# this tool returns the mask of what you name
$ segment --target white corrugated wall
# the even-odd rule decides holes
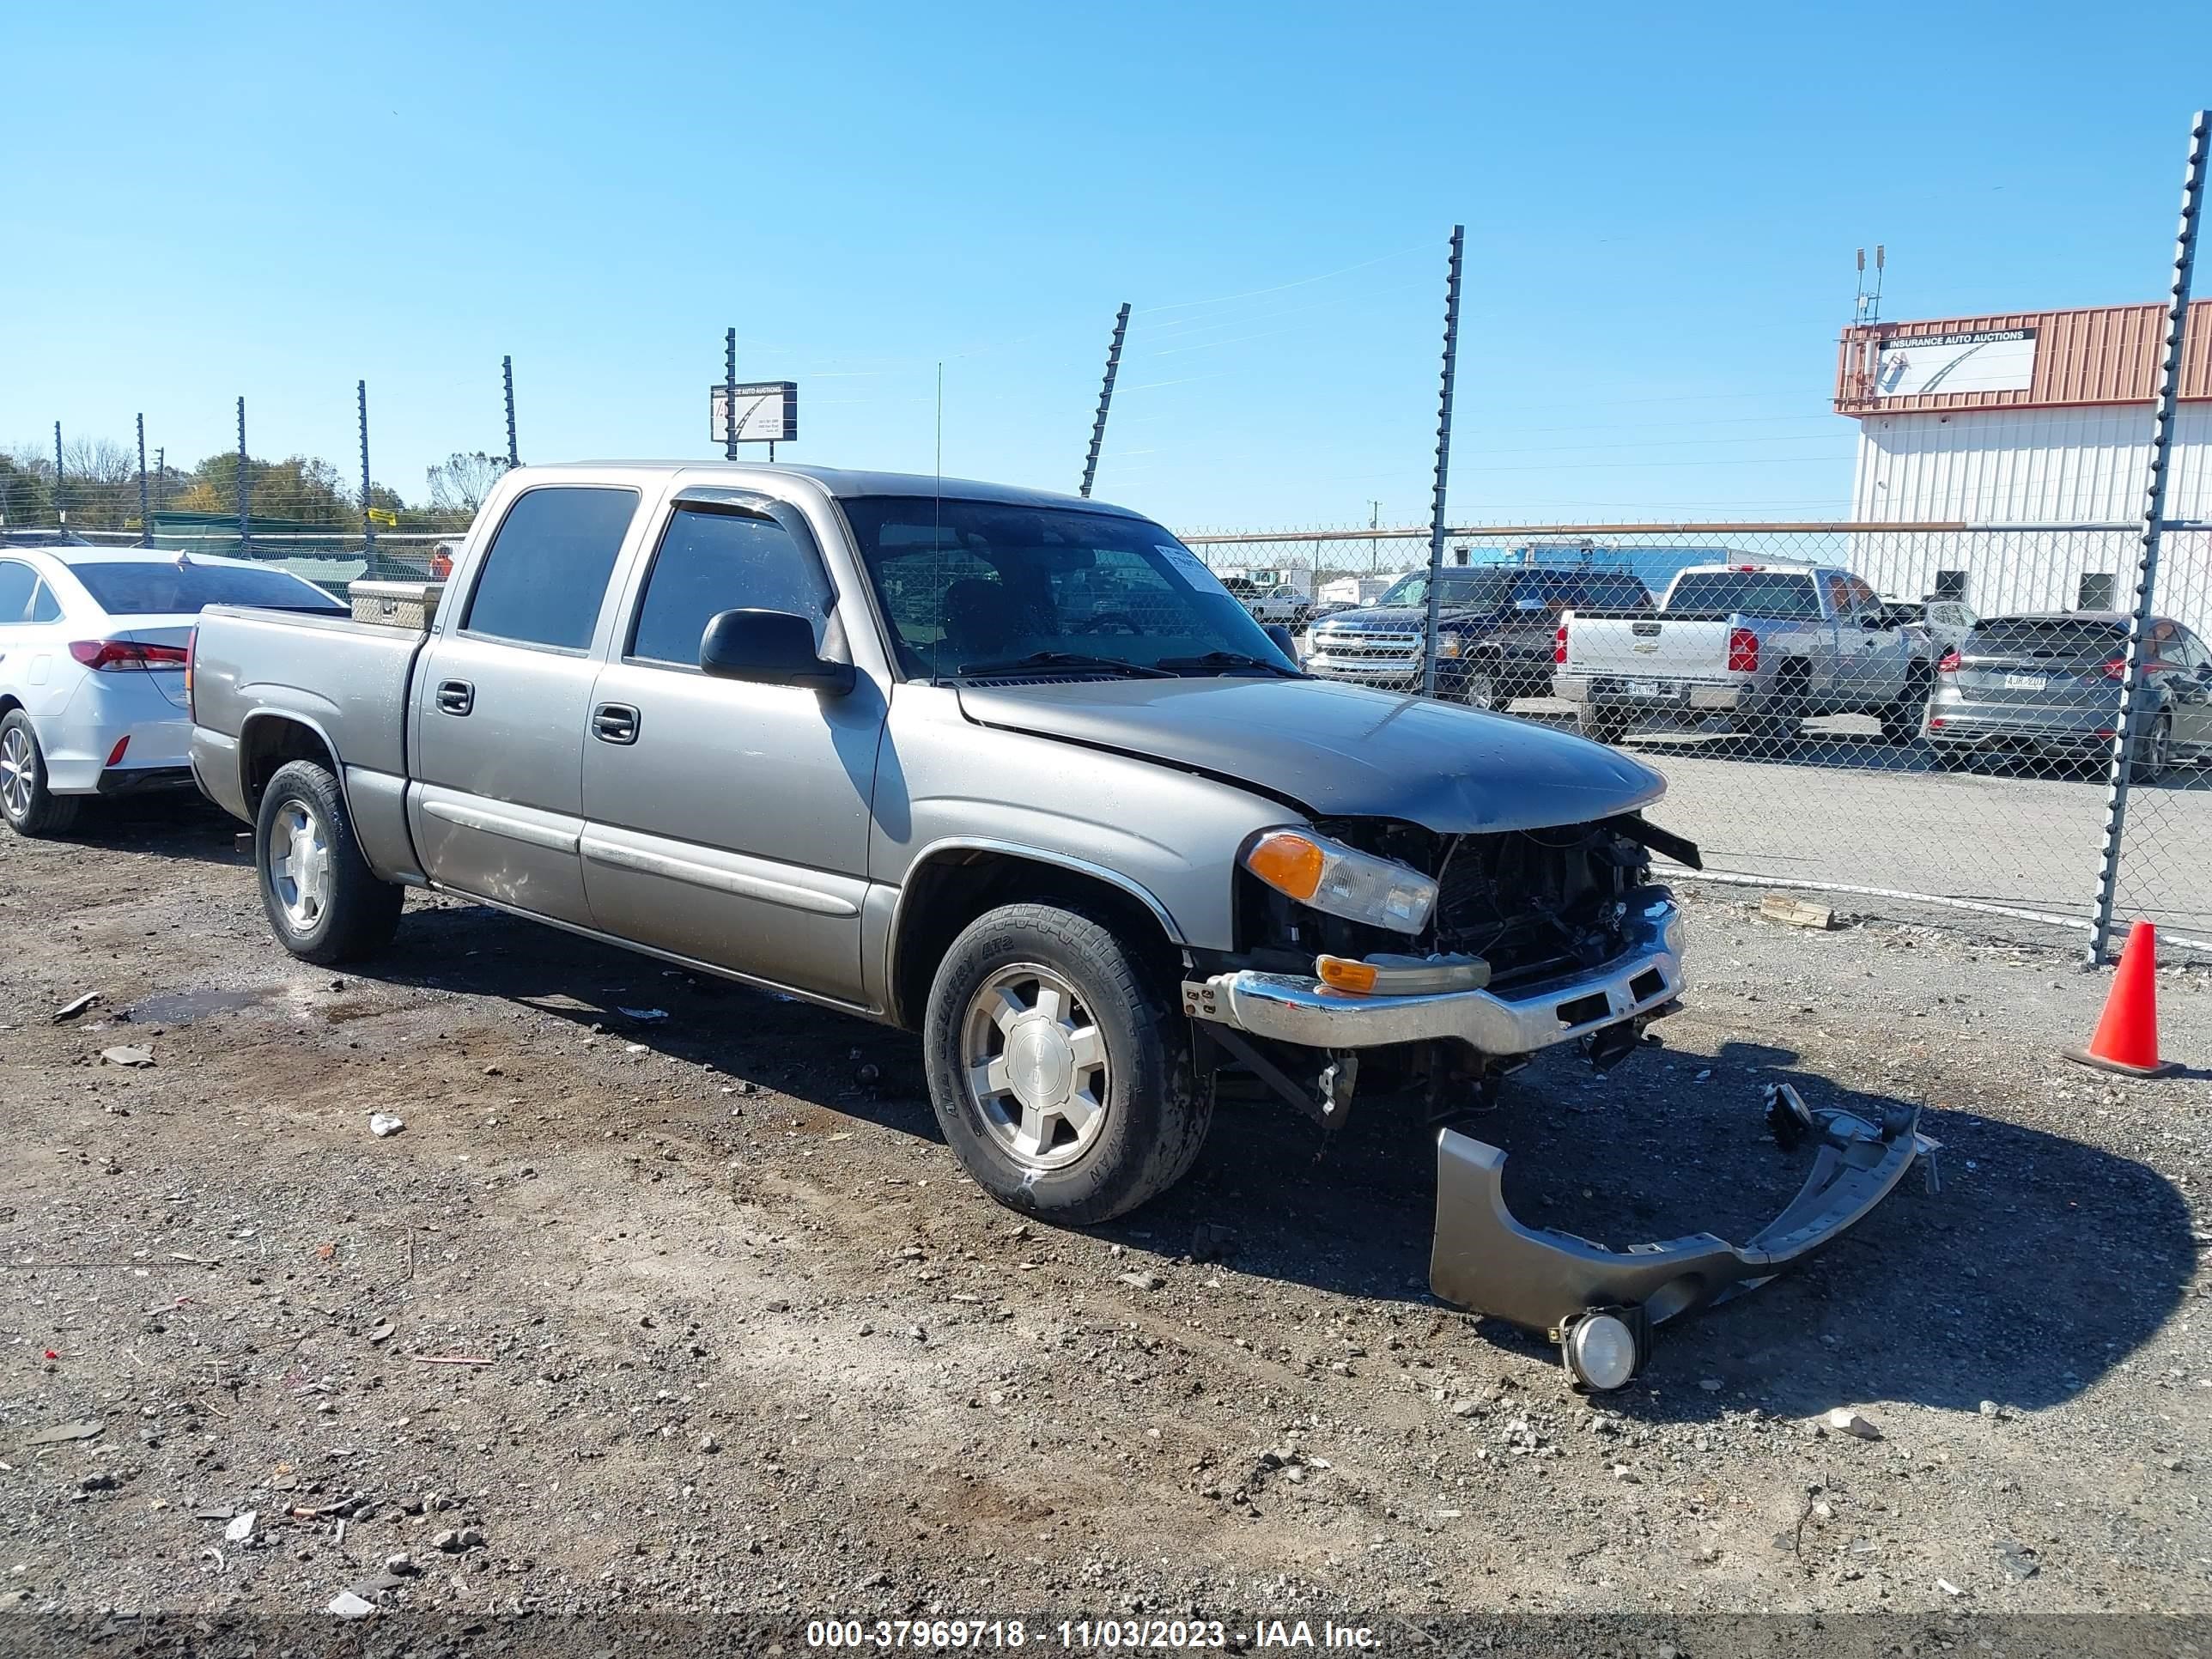
[[[2142,405],[2099,405],[2069,408],[1906,413],[1864,416],[1857,453],[1852,517],[1862,523],[1961,521],[2011,526],[2131,523],[2142,514],[2151,412]],[[1917,599],[1934,590],[1937,568],[1968,570],[1968,600],[1980,611],[2067,609],[2077,604],[2084,573],[2112,572],[2118,603],[2127,604],[2135,544],[2127,534],[2053,531],[1994,532],[1955,538],[1863,535],[1855,538],[1854,558],[1869,580],[1893,597]],[[2166,513],[2171,520],[2212,521],[2212,403],[2190,402],[2179,407]],[[2212,626],[2212,535],[2168,532],[2160,585],[2159,609],[2209,635]]]

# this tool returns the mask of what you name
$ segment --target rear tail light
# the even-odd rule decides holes
[[[192,691],[194,666],[197,646],[197,626],[188,632],[186,642],[183,685],[186,698],[187,713],[196,720],[196,709],[193,705]]]
[[[188,661],[187,647],[125,640],[73,641],[69,647],[72,658],[89,669],[100,672],[121,672],[185,665]]]
[[[1555,633],[1553,659],[1554,665],[1565,665],[1568,659],[1568,645],[1569,631],[1566,624],[1563,622],[1558,628]]]
[[[2106,662],[2100,672],[2104,679],[2117,681],[2124,680],[2126,674],[2126,664],[2124,657],[2117,657]]]
[[[1942,674],[1954,674],[1960,670],[1962,664],[1961,653],[1955,647],[1945,652],[1936,663],[1936,672]]]
[[[1751,629],[1739,627],[1732,629],[1729,638],[1727,664],[1727,671],[1732,672],[1756,672],[1759,666],[1759,638]]]

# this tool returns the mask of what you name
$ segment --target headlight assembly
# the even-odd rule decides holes
[[[1243,854],[1244,867],[1275,890],[1328,914],[1409,934],[1419,933],[1425,926],[1437,894],[1436,882],[1403,864],[1371,855],[1332,839],[1300,830],[1284,829],[1264,833]]]

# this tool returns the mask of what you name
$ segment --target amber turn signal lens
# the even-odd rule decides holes
[[[1317,958],[1316,968],[1319,978],[1332,989],[1354,994],[1366,994],[1372,992],[1377,981],[1377,969],[1364,962],[1323,955]]]
[[[1268,884],[1299,901],[1310,900],[1318,890],[1324,870],[1323,850],[1310,838],[1288,830],[1267,834],[1252,847],[1244,860],[1247,867]]]

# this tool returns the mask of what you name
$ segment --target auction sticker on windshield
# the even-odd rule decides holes
[[[1178,544],[1154,544],[1154,549],[1189,580],[1200,587],[1226,592],[1218,577],[1190,550]]]

